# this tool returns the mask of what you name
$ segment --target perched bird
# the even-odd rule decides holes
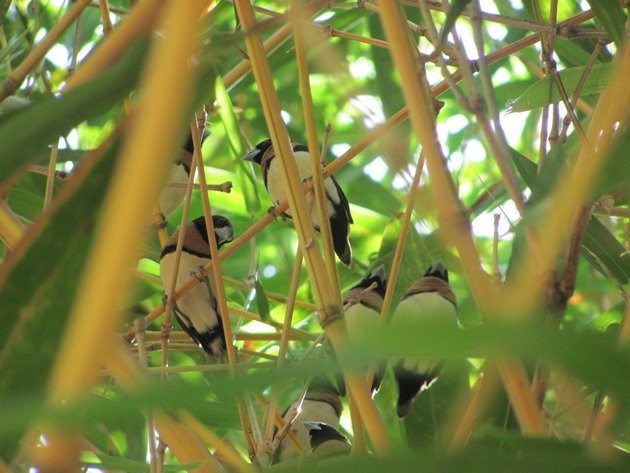
[[[313,455],[320,457],[330,457],[344,455],[349,455],[351,451],[351,445],[346,436],[330,425],[322,422],[304,422],[304,426],[308,433],[309,437],[309,444]]]
[[[439,321],[452,321],[453,325],[457,325],[456,298],[448,283],[448,272],[446,266],[439,261],[432,264],[421,279],[417,281],[410,287],[397,307],[392,317],[392,325],[398,322]],[[405,357],[394,363],[394,371],[399,389],[397,412],[399,417],[404,417],[409,411],[414,400],[420,391],[429,387],[437,378],[441,370],[441,365],[440,361]]]
[[[299,398],[288,407],[282,416],[285,423],[289,422],[293,419],[290,429],[280,442],[273,463],[283,462],[304,455],[313,453],[310,430],[305,423],[320,423],[336,430],[339,426],[339,421],[343,408],[340,397],[337,393],[329,389],[317,387],[308,389],[303,399]],[[316,447],[320,446],[321,442],[316,442]],[[321,438],[316,434],[317,440]],[[298,449],[294,442],[298,443]]]
[[[204,217],[202,216],[186,224],[183,247],[177,275],[176,289],[185,283],[193,275],[201,280],[192,290],[178,300],[173,306],[173,311],[182,328],[204,351],[211,362],[224,362],[226,352],[226,345],[220,312],[217,301],[214,280],[202,270],[210,261],[209,241]],[[180,228],[170,238],[161,253],[160,273],[164,289],[169,292],[173,282],[176,247]],[[230,221],[224,216],[214,215],[213,219],[216,241],[219,248],[234,239],[234,230]]]
[[[192,137],[189,133],[187,139],[177,159],[174,163],[166,185],[160,194],[159,199],[159,207],[161,212],[165,217],[169,215],[183,202],[186,192],[185,186],[177,187],[167,185],[170,184],[187,184],[193,164],[193,159],[194,147]],[[202,139],[202,143],[208,135],[204,132]]]
[[[361,331],[361,326],[372,321],[379,321],[385,293],[387,280],[384,266],[380,265],[370,273],[347,293],[343,299],[345,319],[349,337],[351,342],[353,341],[353,335]],[[376,391],[380,387],[385,367],[384,362],[378,368],[374,376],[372,387],[372,391]]]
[[[324,182],[327,203],[326,209],[330,224],[334,249],[339,258],[345,265],[350,266],[352,259],[352,251],[349,241],[349,234],[350,226],[353,222],[347,198],[334,177],[330,175]],[[283,182],[281,164],[273,159],[276,155],[271,140],[267,139],[257,144],[255,148],[245,155],[242,159],[256,163],[261,166],[264,183],[272,199],[276,205],[287,198]],[[294,156],[300,177],[303,182],[311,176],[311,159],[307,147],[291,141]],[[316,230],[320,232],[320,221],[317,208],[314,204],[311,210],[311,221]],[[291,218],[291,212],[287,210],[286,216]]]

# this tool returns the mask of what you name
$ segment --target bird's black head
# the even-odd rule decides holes
[[[381,265],[376,268],[370,273],[360,282],[353,288],[365,288],[369,287],[374,283],[376,283],[376,287],[373,289],[382,297],[384,297],[386,288],[387,281],[386,276],[385,269],[384,265]]]
[[[448,271],[445,265],[442,261],[438,261],[431,264],[425,273],[423,277],[431,276],[439,278],[449,283],[448,275]]]
[[[192,154],[194,151],[194,146],[193,139],[191,133],[187,133],[185,142],[183,148],[187,151]],[[209,133],[205,128],[202,133],[200,144],[203,144],[206,139],[209,135]]]
[[[242,159],[246,161],[250,161],[260,165],[264,155],[267,151],[272,145],[271,139],[267,139],[262,141],[256,145],[253,149],[246,154]]]
[[[260,165],[265,155],[268,151],[273,145],[271,139],[267,139],[259,143],[241,159],[248,161],[254,162]],[[306,146],[291,140],[292,152],[303,151],[308,151],[308,148]]]
[[[219,248],[224,244],[230,242],[234,239],[234,229],[229,219],[221,215],[213,215],[213,221],[216,239],[218,248]],[[205,242],[209,242],[204,215],[193,220],[193,223]]]

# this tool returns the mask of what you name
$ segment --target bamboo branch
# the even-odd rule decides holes
[[[493,304],[494,292],[487,277],[482,271],[478,253],[470,229],[470,224],[464,216],[464,211],[456,193],[435,135],[435,120],[430,107],[430,96],[418,77],[417,71],[422,70],[414,59],[413,51],[404,24],[404,17],[398,5],[392,2],[382,2],[381,7],[381,16],[386,35],[392,46],[390,50],[396,66],[400,72],[405,100],[408,105],[413,125],[420,141],[423,145],[438,211],[438,219],[443,232],[458,249],[474,297],[483,314],[490,314]],[[504,384],[513,403],[516,414],[525,432],[540,434],[544,433],[542,421],[521,366],[515,363],[501,365],[500,369]]]
[[[273,86],[273,82],[260,37],[254,32],[256,23],[251,3],[247,0],[236,0],[237,10],[246,35],[245,37],[265,116],[274,148],[282,166],[283,172],[283,183],[289,198],[289,203],[300,245],[304,254],[307,269],[317,303],[320,309],[320,323],[325,330],[338,356],[343,360],[346,356],[347,342],[347,335],[340,308],[336,303],[334,292],[326,277],[326,272],[322,257],[314,241],[314,231],[310,218],[285,126],[280,113],[279,102]],[[376,449],[381,455],[390,451],[390,443],[382,420],[361,377],[354,373],[347,373],[346,380],[349,389],[355,397],[361,409],[366,425]]]

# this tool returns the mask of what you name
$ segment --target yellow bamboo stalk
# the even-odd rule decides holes
[[[293,29],[292,24],[288,23],[283,25],[264,42],[263,47],[267,55],[270,54],[285,42],[291,35]],[[231,90],[251,69],[251,62],[248,60],[243,60],[223,76],[223,81],[227,90]],[[308,15],[311,16],[315,15],[319,10],[321,5],[318,5],[319,2],[313,2],[305,7],[308,11]]]
[[[85,82],[114,64],[133,40],[147,36],[153,28],[161,10],[166,2],[159,0],[145,0],[136,3],[128,16],[109,34],[105,37],[100,45],[90,55],[67,81],[66,90],[70,90]]]
[[[392,46],[390,50],[395,64],[400,73],[404,96],[409,108],[412,124],[421,143],[425,154],[434,192],[441,230],[458,250],[475,299],[482,312],[488,314],[493,302],[493,291],[490,281],[482,271],[479,256],[470,229],[470,225],[455,191],[453,183],[444,162],[434,129],[434,118],[429,94],[419,79],[418,74],[419,66],[412,48],[403,13],[399,5],[394,2],[382,2],[380,6],[382,23],[387,37]],[[544,426],[521,365],[515,362],[504,366],[501,372],[504,384],[513,403],[514,409],[524,431],[533,434],[544,434]]]
[[[450,425],[455,426],[450,429],[453,433],[449,447],[451,451],[463,448],[472,434],[480,419],[479,418],[488,406],[499,387],[499,376],[496,368],[493,364],[487,363],[483,371],[480,375],[473,389],[472,395],[467,397],[465,401],[456,405],[450,420]]]
[[[86,6],[90,4],[91,0],[76,0],[68,10],[65,16],[58,22],[54,26],[44,38],[43,40],[34,47],[22,62],[9,76],[0,88],[0,102],[12,94],[18,89],[28,74],[45,56],[51,47],[56,43],[59,38],[70,26],[75,19],[79,16]]]
[[[207,450],[200,441],[198,437],[192,433],[190,429],[181,423],[177,422],[170,417],[162,413],[155,413],[155,423],[161,439],[165,441],[181,463],[192,463],[203,462],[195,471],[208,473],[223,472],[222,468],[215,458]],[[109,350],[104,353],[103,362],[109,373],[124,390],[132,392],[145,384],[147,379],[137,363],[117,338],[107,338]]]
[[[285,335],[285,333],[268,333],[270,332],[258,333],[240,332],[235,335],[235,340],[248,341],[277,341],[282,339]],[[309,337],[307,333],[290,332],[286,335],[288,340],[313,341],[316,336]],[[190,338],[184,331],[172,331],[170,337],[173,342],[185,342],[190,340]],[[145,337],[148,342],[152,342],[159,341],[160,337],[160,332],[156,331],[145,332]]]
[[[99,357],[108,352],[109,347],[106,343],[117,327],[121,313],[118,309],[125,296],[125,291],[121,286],[135,259],[146,221],[170,166],[170,158],[177,147],[177,137],[175,133],[183,122],[190,97],[189,89],[193,83],[193,73],[188,66],[188,57],[196,55],[199,47],[197,40],[201,2],[196,0],[183,3],[171,0],[164,4],[164,38],[153,45],[141,80],[140,95],[143,99],[138,106],[136,118],[121,151],[121,158],[105,200],[104,210],[70,318],[68,327],[53,370],[50,387],[51,396],[55,399],[71,398],[88,389],[96,377]],[[170,90],[170,94],[163,94],[164,90]]]
[[[58,144],[54,143],[51,148],[50,158],[49,162],[47,175],[46,186],[44,196],[44,209],[48,208],[52,200],[53,196],[55,173],[55,169],[57,161],[58,153]]]
[[[587,139],[591,146],[583,145],[580,149],[575,165],[566,171],[559,181],[559,185],[550,200],[550,210],[541,222],[540,228],[545,228],[545,237],[539,248],[540,260],[534,262],[531,258],[523,257],[523,264],[519,269],[513,284],[505,292],[505,296],[499,299],[504,303],[497,308],[501,311],[510,308],[508,312],[514,313],[514,301],[518,301],[519,314],[528,314],[540,299],[543,288],[540,282],[540,275],[552,270],[564,242],[574,215],[585,202],[592,186],[603,166],[611,145],[615,139],[614,132],[616,122],[627,120],[630,107],[630,89],[627,85],[627,79],[630,75],[630,47],[620,50],[621,55],[616,62],[618,67],[612,78],[610,86],[603,91],[598,101],[587,131]]]
[[[420,181],[425,160],[423,154],[420,154],[411,186],[407,198],[407,205],[402,220],[402,224],[400,234],[396,245],[391,268],[387,283],[380,319],[382,323],[386,323],[389,319],[390,311],[398,275],[407,238]],[[374,378],[377,363],[373,362],[370,365],[366,378],[366,382],[367,386],[371,386]]]
[[[340,308],[335,302],[335,297],[326,275],[324,263],[318,248],[314,243],[314,231],[308,210],[285,126],[281,116],[279,102],[273,86],[273,82],[263,46],[259,36],[255,31],[256,22],[250,0],[236,0],[235,4],[245,33],[245,38],[254,73],[258,87],[265,116],[274,148],[283,168],[283,182],[289,198],[289,204],[300,245],[302,249],[315,298],[320,309],[320,321],[340,358],[345,359],[347,345],[347,335]],[[367,429],[378,453],[385,454],[391,450],[390,442],[383,422],[361,377],[355,373],[347,373],[346,378],[347,385],[355,397],[363,415]]]
[[[21,238],[24,232],[24,226],[17,216],[10,208],[5,198],[0,198],[0,239],[9,250],[13,250]]]
[[[212,214],[212,209],[209,200],[206,180],[202,157],[200,152],[196,152],[194,158],[198,173],[203,208],[211,258],[215,262],[212,266],[213,276],[216,291],[214,295],[217,299],[221,317],[226,345],[228,364],[232,374],[236,373],[237,367],[237,357],[233,342],[233,338],[221,269],[221,262],[219,255]],[[244,397],[239,395],[237,399],[237,405],[240,421],[249,447],[250,455],[256,451],[254,442],[251,436],[252,422],[257,422],[256,417],[248,418]],[[194,147],[197,151],[201,149],[201,131],[191,128]]]
[[[324,260],[327,272],[337,304],[341,306],[341,298],[338,273],[336,269],[335,256],[330,225],[326,209],[326,202],[320,157],[317,128],[315,121],[309,75],[307,53],[307,44],[303,28],[303,22],[305,18],[304,12],[299,0],[291,0],[290,4],[292,12],[291,19],[293,28],[301,96],[306,127],[308,148],[311,159],[311,170],[313,188],[320,224],[320,233],[322,237],[324,246]]]
[[[101,15],[102,22],[103,26],[104,35],[107,35],[114,28],[111,22],[110,13],[110,9],[109,5],[108,0],[99,0],[99,4]]]
[[[204,442],[209,446],[215,449],[215,455],[237,471],[248,473],[254,473],[258,471],[250,464],[246,463],[231,445],[205,426],[196,418],[187,412],[181,410],[177,415],[182,421],[187,426]]]

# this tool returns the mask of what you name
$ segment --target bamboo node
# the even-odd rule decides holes
[[[318,311],[318,319],[320,326],[324,329],[328,326],[342,319],[343,318],[343,314],[340,307],[336,305],[332,305],[323,308],[322,310]]]

